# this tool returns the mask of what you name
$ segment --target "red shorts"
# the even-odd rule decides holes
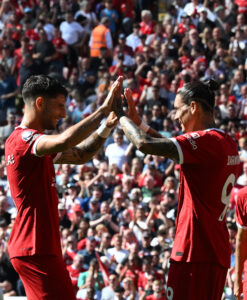
[[[227,269],[219,265],[210,263],[191,263],[171,261],[170,266],[168,277],[167,288],[167,296],[168,300],[221,300],[225,283],[227,273]]]
[[[63,299],[70,300],[74,300],[76,299],[71,280],[69,274],[63,261],[61,257],[53,256],[54,255],[46,256],[41,256],[35,255],[33,256],[17,257],[11,259],[13,266],[19,275],[24,285],[27,297],[28,300],[59,300]]]

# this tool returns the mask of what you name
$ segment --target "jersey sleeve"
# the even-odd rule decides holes
[[[46,135],[42,134],[40,135],[36,138],[35,139],[34,144],[33,142],[32,153],[36,156],[40,156],[37,154],[37,150],[36,150],[38,142]]]
[[[242,196],[237,195],[236,208],[236,218],[237,226],[243,229],[246,229],[247,231],[247,207],[246,202],[247,198]]]
[[[216,157],[221,152],[216,150],[216,146],[217,148],[216,140],[209,135],[204,133],[198,132],[190,132],[192,133],[187,133],[179,136],[175,138],[170,139],[175,145],[178,151],[179,157],[178,164],[199,164],[197,163],[204,164],[211,163],[213,157],[214,161]]]
[[[31,154],[35,156],[40,157],[37,153],[37,145],[40,140],[46,136],[46,135],[38,131],[27,129],[29,130],[24,130],[21,134],[21,142],[25,144],[27,148],[31,148],[30,149]],[[60,154],[61,153],[55,153],[51,155],[52,159],[57,159]]]

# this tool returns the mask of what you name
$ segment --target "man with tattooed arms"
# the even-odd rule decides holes
[[[207,84],[199,81],[188,83],[178,91],[174,102],[175,118],[180,124],[184,134],[170,139],[165,138],[140,120],[135,109],[131,96],[131,91],[126,89],[124,93],[128,103],[129,109],[128,117],[123,111],[121,98],[116,100],[114,110],[127,137],[139,150],[146,154],[165,156],[180,164],[180,185],[178,209],[176,224],[176,234],[171,256],[171,261],[167,285],[167,299],[172,300],[220,300],[223,291],[227,270],[230,265],[230,251],[229,238],[225,220],[231,189],[238,174],[239,160],[237,146],[231,137],[223,131],[215,128],[213,113],[214,107],[214,91],[217,87],[217,83],[211,79]]]
[[[48,300],[75,299],[72,283],[62,258],[59,229],[58,202],[56,188],[56,181],[53,163],[60,164],[82,164],[91,159],[104,142],[118,121],[112,110],[113,99],[121,96],[121,78],[116,80],[104,102],[94,113],[66,130],[60,134],[52,135],[46,135],[43,131],[55,129],[58,121],[66,115],[65,111],[67,91],[59,82],[45,75],[38,75],[29,77],[24,85],[22,93],[25,104],[24,116],[20,126],[16,128],[7,140],[5,155],[7,167],[7,174],[10,185],[11,193],[18,211],[9,241],[8,248],[10,258],[24,285],[28,300],[44,299]],[[108,116],[104,123],[95,131],[102,119]]]

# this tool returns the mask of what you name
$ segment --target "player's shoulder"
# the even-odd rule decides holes
[[[237,143],[236,142],[228,133],[223,130],[216,128],[211,128],[209,129],[204,130],[200,131],[197,131],[197,134],[204,138],[202,139],[205,141],[211,142],[210,141],[213,143],[214,142],[218,144],[219,144],[219,146],[225,147],[225,145],[228,145],[228,147],[232,147],[235,148],[237,147]]]
[[[223,139],[231,141],[235,143],[236,143],[232,137],[225,131],[221,129],[217,128],[208,128],[210,129],[206,129],[202,131],[198,131],[203,137],[203,135],[209,137],[220,139]]]
[[[12,144],[13,144],[13,141],[15,144],[19,134],[19,130],[17,126],[7,139],[5,145],[5,147],[7,147]]]
[[[183,133],[185,134],[180,135],[175,138],[176,139],[179,141],[187,141],[191,143],[198,143],[207,145],[208,144],[211,142],[216,142],[224,137],[224,131],[219,131],[216,129],[208,129],[204,130],[201,130],[189,132]]]
[[[19,126],[15,128],[15,129],[8,138],[6,142],[6,147],[13,147],[14,145],[16,146],[24,144],[30,144],[40,136],[43,134],[34,129],[33,129],[26,128]]]
[[[209,128],[207,129],[198,131],[198,132],[201,136],[210,137],[218,137],[225,138],[229,136],[224,130],[217,128]]]

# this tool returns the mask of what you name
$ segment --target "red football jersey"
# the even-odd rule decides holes
[[[42,133],[32,129],[17,127],[7,140],[5,146],[5,156],[7,168],[7,174],[10,186],[11,194],[17,208],[17,216],[9,239],[8,248],[10,258],[37,254],[40,255],[61,255],[60,235],[59,231],[58,202],[56,187],[56,181],[53,163],[53,158],[57,155],[47,155],[39,157],[35,154],[37,141],[44,135]]]
[[[214,129],[208,129],[208,130],[192,132],[171,139],[175,144],[179,153],[180,173],[180,178],[179,182],[180,186],[176,230],[176,234],[171,257],[174,261],[197,262],[208,262],[217,263],[226,267],[230,267],[230,248],[228,231],[226,225],[225,219],[230,197],[230,193],[236,179],[240,162],[236,144],[232,138],[222,130]]]
[[[236,196],[236,217],[237,225],[241,228],[247,229],[247,187],[242,187],[244,188],[239,189]]]
[[[247,230],[247,187],[242,187],[238,192],[236,198],[236,220],[238,227],[242,228],[246,230]],[[244,281],[246,281],[247,277],[247,262],[245,259],[244,266]]]
[[[72,266],[74,265],[69,265],[65,267],[67,268],[67,270],[69,273],[72,283],[73,286],[76,294],[77,290],[78,291],[77,283],[78,281],[79,274],[86,271],[84,268],[76,269]]]

